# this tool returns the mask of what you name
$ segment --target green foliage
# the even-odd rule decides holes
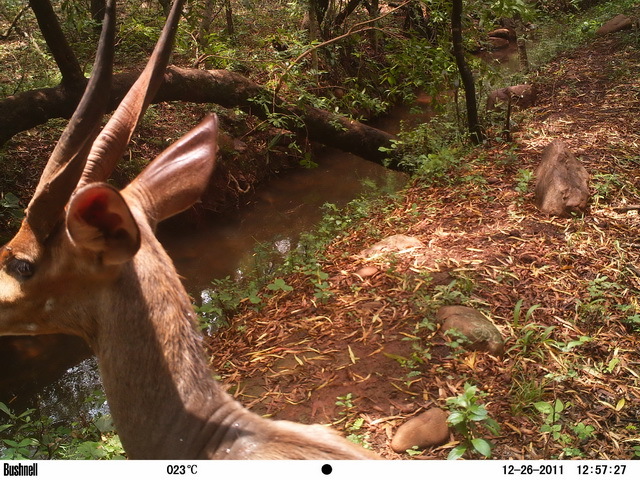
[[[294,288],[287,284],[286,283],[282,278],[276,278],[273,282],[267,285],[267,289],[274,291],[279,291],[286,292],[294,290],[292,289]]]
[[[519,193],[523,195],[529,191],[529,187],[530,183],[534,176],[534,174],[531,170],[527,169],[518,169],[518,171],[515,179],[516,181],[516,185],[515,190]]]
[[[364,424],[364,418],[358,415],[352,393],[348,393],[344,395],[337,397],[335,404],[341,409],[338,413],[339,417],[334,424],[344,423],[344,429],[347,434],[346,438],[353,443],[360,445],[370,450],[371,446],[368,440],[369,435],[365,432],[361,431]]]
[[[35,409],[28,409],[19,414],[14,413],[6,404],[0,402],[0,431],[3,435],[0,441],[0,459],[7,460],[21,460],[25,459],[36,460],[59,459],[125,459],[122,446],[113,426],[110,415],[106,414],[98,414],[88,423],[74,422],[69,426],[59,426],[51,418],[37,415]],[[104,403],[104,394],[96,394],[85,402],[95,405]]]
[[[200,293],[200,305],[194,305],[201,328],[211,331],[228,326],[231,318],[242,304],[249,305],[257,309],[261,308],[268,297],[290,291],[294,288],[285,281],[286,276],[293,274],[303,275],[312,287],[314,299],[322,303],[332,296],[329,281],[329,274],[323,271],[321,266],[322,252],[326,245],[342,235],[344,231],[358,221],[366,218],[371,208],[393,208],[393,197],[384,195],[379,188],[376,197],[371,198],[362,197],[354,199],[345,207],[341,208],[334,204],[324,204],[325,215],[313,232],[302,233],[293,246],[285,255],[277,251],[274,243],[258,245],[252,257],[253,263],[245,267],[238,278],[229,277],[212,280],[212,287]]]
[[[411,99],[417,90],[423,91],[435,98],[442,92],[450,89],[458,75],[456,64],[450,52],[450,45],[446,42],[434,43],[427,38],[415,37],[401,39],[389,39],[388,65],[382,69],[380,77],[380,84],[386,87],[385,95],[389,98],[402,101],[407,101]]]
[[[309,280],[314,287],[314,297],[320,301],[324,301],[331,297],[332,295],[328,281],[329,277],[329,274],[323,271],[318,263],[305,263],[296,267],[296,270],[308,277]]]
[[[519,299],[516,303],[515,308],[514,306],[513,323],[514,327],[519,327],[521,322],[521,312],[524,301],[523,299]],[[540,308],[540,304],[535,304],[530,307],[525,314],[524,321],[525,324],[529,324],[531,319],[533,318],[533,314],[536,309]]]
[[[391,140],[391,148],[381,148],[381,150],[396,158],[401,169],[414,174],[427,184],[445,184],[455,182],[457,178],[457,174],[464,165],[462,161],[464,154],[463,138],[455,124],[447,122],[441,117],[422,124],[413,129],[399,132],[397,140]]]
[[[499,429],[498,423],[490,417],[487,410],[479,401],[484,394],[475,386],[465,382],[463,393],[456,397],[451,397],[446,399],[450,414],[447,421],[462,438],[460,444],[453,449],[448,456],[449,460],[457,459],[469,454],[478,454],[484,457],[490,458],[493,446],[490,442],[482,437],[481,430],[485,430],[494,435],[498,433]]]
[[[556,398],[553,402],[540,401],[533,404],[534,408],[543,416],[543,422],[540,431],[555,441],[563,445],[563,454],[567,457],[585,457],[584,453],[579,447],[594,436],[595,428],[582,422],[572,425],[567,425],[563,414],[571,406],[570,402],[565,403]]]
[[[576,312],[581,320],[589,322],[597,321],[607,317],[611,309],[615,309],[626,314],[628,323],[633,324],[638,313],[635,306],[626,304],[621,304],[620,299],[623,295],[625,289],[618,281],[613,281],[606,275],[598,275],[593,279],[588,281],[586,287],[587,293],[585,297],[576,300]]]
[[[24,216],[23,208],[21,207],[19,198],[15,195],[9,192],[0,195],[0,222],[5,223],[12,227],[17,226]]]
[[[535,16],[534,8],[531,3],[524,0],[498,0],[490,4],[488,12],[490,12],[492,18],[519,18],[524,22],[531,21]]]
[[[600,205],[603,202],[607,202],[624,187],[625,183],[619,174],[611,173],[595,173],[593,176],[593,188],[595,192],[593,196],[593,201],[596,206]]]
[[[470,343],[468,337],[458,330],[454,328],[448,330],[444,332],[449,339],[445,344],[451,349],[451,356],[456,357],[463,354],[465,350],[464,346]]]
[[[433,288],[435,292],[432,299],[442,305],[466,304],[469,300],[474,288],[473,280],[467,277],[461,276],[454,279],[447,285],[438,285]]]
[[[254,279],[246,282],[239,282],[228,276],[221,279],[214,279],[212,282],[212,288],[201,292],[201,305],[193,305],[198,316],[200,328],[209,330],[210,332],[229,325],[229,320],[236,311],[242,302],[248,301],[256,308],[260,307],[262,303],[262,299],[259,295],[259,290],[262,286],[260,282]]]

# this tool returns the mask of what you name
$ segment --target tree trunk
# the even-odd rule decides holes
[[[349,0],[346,6],[336,16],[332,21],[332,30],[342,25],[346,19],[350,15],[354,12],[358,5],[360,5],[364,0]]]
[[[57,18],[49,0],[29,0],[29,3],[36,17],[40,29],[47,44],[62,75],[62,85],[75,88],[77,86],[86,83],[82,70],[74,53],[71,49],[63,33]]]
[[[170,10],[171,4],[171,0],[159,0],[159,2],[162,8],[165,15],[166,16],[168,16]]]
[[[225,0],[226,27],[226,32],[229,36],[233,36],[235,32],[234,24],[233,19],[233,12],[231,2],[230,0]]]
[[[97,23],[101,23],[103,19],[105,11],[105,0],[91,0],[90,5],[91,14],[93,21]]]
[[[317,18],[316,11],[313,0],[310,0],[308,4],[308,21],[309,43],[313,44],[314,43],[320,40],[320,29]],[[317,72],[319,69],[319,62],[317,49],[314,49],[311,54],[312,62],[312,69]]]
[[[372,49],[374,53],[378,53],[379,49],[380,32],[374,28],[368,32]],[[371,0],[368,4],[368,10],[370,19],[374,19],[378,17],[380,13],[379,0]],[[373,22],[371,25],[374,27],[377,27],[377,22]]]
[[[250,100],[254,98],[266,98],[271,105],[274,93],[243,76],[226,70],[204,70],[169,67],[165,76],[165,80],[154,101],[183,101],[199,103],[215,103],[227,108],[238,107],[261,118],[267,118],[268,113],[265,108]],[[380,151],[379,147],[390,147],[390,142],[394,137],[388,133],[316,108],[288,106],[276,98],[275,111],[291,118],[286,128],[305,136],[314,141],[346,151],[380,164],[385,164],[386,155]],[[21,93],[0,101],[0,145],[19,132],[36,126],[52,118],[62,117],[69,118],[75,108],[82,89],[74,91],[59,87]],[[114,109],[138,76],[137,72],[114,75],[109,110]],[[392,161],[387,167],[397,169],[397,163]],[[302,119],[303,125],[296,123],[294,119]]]
[[[473,75],[465,59],[462,35],[462,23],[461,19],[462,13],[462,0],[453,0],[451,18],[453,51],[462,82],[465,94],[469,133],[470,132],[473,143],[480,143],[484,138],[484,134],[478,118],[475,88]]]
[[[207,37],[209,34],[211,29],[211,25],[214,19],[215,13],[214,8],[215,0],[206,0],[203,5],[201,13],[201,19],[198,27],[197,40],[199,45],[204,48],[207,46]],[[228,0],[225,0],[225,8],[226,6]]]

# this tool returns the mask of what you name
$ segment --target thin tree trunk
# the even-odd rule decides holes
[[[62,75],[62,84],[64,87],[85,84],[86,81],[79,63],[74,53],[70,47],[64,34],[61,28],[56,15],[49,0],[29,0],[29,3],[36,17],[40,29],[47,44]]]
[[[215,15],[214,8],[215,0],[205,0],[202,10],[200,23],[198,27],[197,40],[201,47],[205,47],[207,42],[207,36],[209,35],[212,23]],[[225,1],[225,8],[226,6],[226,0]]]
[[[101,23],[103,19],[105,11],[105,0],[91,0],[90,5],[92,20],[93,18],[94,22]]]
[[[309,38],[309,42],[313,44],[314,43],[320,40],[320,30],[318,22],[318,18],[316,12],[317,9],[313,0],[309,0],[308,7],[308,14],[309,20],[308,24]],[[311,53],[312,57],[312,69],[317,72],[319,69],[319,62],[318,57],[317,50],[313,49],[315,50]]]
[[[166,17],[168,15],[170,10],[171,4],[171,0],[159,0],[159,2],[162,7],[163,11]]]
[[[484,138],[484,134],[478,118],[475,88],[473,75],[465,59],[462,35],[462,0],[453,0],[451,18],[453,51],[462,82],[464,88],[468,122],[468,127],[473,143],[480,143]]]
[[[234,24],[233,19],[233,12],[231,2],[230,0],[225,0],[225,6],[226,20],[227,28],[226,26],[227,33],[229,36],[233,36],[235,32]]]
[[[357,7],[359,5],[364,1],[362,0],[349,0],[347,4],[343,9],[343,10],[338,13],[335,18],[332,22],[334,28],[339,26],[343,24],[346,19]]]
[[[12,31],[17,25],[20,18],[23,14],[26,9],[30,7],[24,6],[14,18],[11,23],[10,25],[4,34],[0,34],[0,40],[4,40],[8,38],[10,35]]]

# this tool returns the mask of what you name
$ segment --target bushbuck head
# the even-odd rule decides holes
[[[106,12],[95,68],[77,109],[49,159],[35,192],[26,210],[25,218],[17,235],[0,250],[0,333],[6,335],[64,333],[90,335],[92,326],[83,324],[82,301],[96,302],[99,290],[117,277],[124,264],[134,257],[141,245],[140,221],[154,229],[157,222],[190,206],[197,200],[208,182],[217,149],[217,119],[209,117],[155,160],[121,193],[105,182],[125,149],[135,127],[161,83],[170,52],[174,32],[180,12],[180,0],[174,9],[156,49],[144,72],[100,134],[98,130],[109,98],[114,34],[114,2],[110,2]]]
[[[123,153],[134,129],[162,81],[183,1],[176,0],[148,65],[100,133],[98,128],[107,103],[111,73],[115,0],[108,1],[95,69],[78,107],[48,161],[18,234],[0,250],[0,335],[64,333],[83,336],[96,354],[105,391],[122,444],[130,458],[374,458],[373,454],[350,443],[325,427],[267,420],[243,408],[214,381],[205,361],[199,336],[194,326],[192,305],[169,258],[153,234],[158,222],[193,205],[209,181],[217,148],[217,117],[209,116],[147,166],[122,192],[105,183]]]

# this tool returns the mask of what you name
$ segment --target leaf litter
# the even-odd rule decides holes
[[[329,297],[322,301],[314,297],[314,287],[304,274],[292,274],[283,280],[294,289],[272,296],[258,312],[245,301],[229,326],[207,340],[212,367],[237,399],[254,411],[273,418],[331,425],[364,441],[386,458],[444,459],[460,439],[410,455],[394,453],[388,445],[397,427],[413,416],[432,407],[446,408],[446,399],[461,394],[466,381],[483,391],[481,402],[501,427],[499,434],[483,434],[493,445],[493,459],[541,459],[560,458],[627,459],[640,457],[639,257],[640,201],[640,65],[637,48],[627,32],[598,39],[555,60],[538,73],[538,105],[525,113],[512,144],[490,142],[467,157],[466,171],[455,174],[468,180],[428,186],[415,179],[396,203],[370,213],[365,226],[348,231],[328,247],[320,266],[329,276]],[[540,214],[533,205],[532,186],[517,190],[521,170],[534,171],[543,149],[554,138],[563,138],[591,174],[591,209],[585,217],[551,218]],[[506,354],[501,358],[461,349],[439,333],[434,314],[438,306],[455,302],[475,307],[489,317],[505,337]],[[364,260],[357,254],[377,241],[398,233],[416,237],[427,246],[400,256]],[[562,405],[562,410],[551,419],[542,413],[542,405]],[[363,266],[373,267],[364,277],[357,273]],[[349,395],[349,407],[335,405]]]

